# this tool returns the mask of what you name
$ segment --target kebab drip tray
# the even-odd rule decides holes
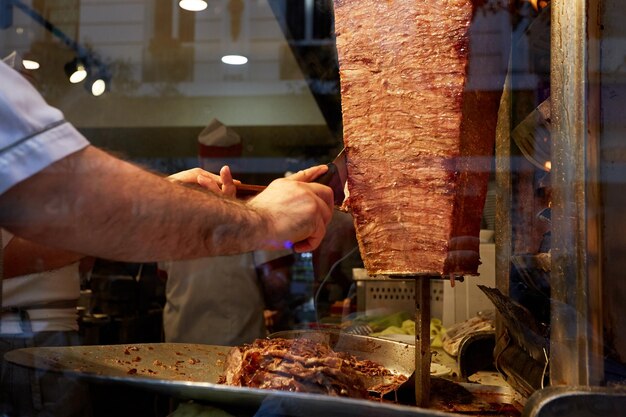
[[[25,348],[12,351],[4,355],[7,361],[24,367],[62,373],[90,381],[123,384],[157,392],[183,400],[193,400],[198,403],[211,405],[227,411],[236,411],[235,415],[256,415],[265,407],[286,407],[293,416],[321,415],[325,413],[335,416],[443,416],[450,412],[462,412],[467,415],[518,416],[520,407],[518,399],[512,391],[503,388],[474,384],[459,384],[438,378],[432,378],[431,405],[429,409],[395,403],[395,398],[367,400],[308,393],[280,391],[227,385],[220,383],[224,375],[227,357],[232,347],[191,344],[160,343],[154,344]],[[288,336],[328,340],[334,349],[341,350],[359,357],[378,361],[393,373],[411,375],[413,371],[414,347],[408,344],[364,336],[310,331],[300,331]],[[405,392],[412,393],[412,388],[408,386]]]

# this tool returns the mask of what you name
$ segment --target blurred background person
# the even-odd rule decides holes
[[[238,345],[266,337],[268,332],[265,320],[265,309],[270,329],[277,319],[276,312],[266,308],[261,274],[270,272],[272,266],[270,261],[291,256],[291,252],[279,251],[257,251],[239,255],[202,258],[193,260],[159,263],[159,270],[166,275],[166,302],[163,312],[165,342],[197,343],[219,345]]]
[[[2,284],[3,307],[0,316],[0,414],[32,416],[39,415],[70,416],[89,416],[91,412],[87,385],[72,378],[55,373],[31,370],[4,362],[4,353],[14,349],[45,346],[65,346],[80,345],[77,305],[80,294],[80,281],[81,269],[86,270],[90,267],[92,259],[76,253],[43,246],[12,235],[8,231],[2,230],[4,277]]]

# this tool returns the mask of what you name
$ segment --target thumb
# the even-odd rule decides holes
[[[300,171],[287,177],[287,179],[297,181],[306,182],[310,182],[314,180],[328,171],[328,165],[318,165]]]

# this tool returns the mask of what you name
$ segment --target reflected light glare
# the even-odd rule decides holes
[[[546,161],[544,165],[544,167],[548,173],[549,172],[551,171],[551,161]]]
[[[70,75],[69,80],[72,84],[78,83],[84,80],[87,76],[87,72],[84,66],[82,65],[78,65],[75,71]]]
[[[104,93],[106,89],[106,85],[105,81],[101,79],[96,79],[98,80],[95,80],[93,84],[92,83],[91,91],[94,96],[99,96],[103,94]]]
[[[37,61],[25,59],[21,61],[23,65],[27,70],[35,70],[40,68],[40,64]]]
[[[208,5],[206,1],[202,0],[180,0],[179,3],[179,7],[180,7],[185,10],[192,11],[201,11],[207,8]]]
[[[248,58],[244,56],[240,55],[226,55],[221,58],[222,62],[229,65],[243,65],[247,63],[248,62]]]

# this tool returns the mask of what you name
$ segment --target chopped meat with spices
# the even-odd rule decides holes
[[[258,339],[251,344],[233,348],[227,357],[225,375],[219,380],[228,385],[299,392],[315,393],[356,398],[369,398],[369,383],[373,377],[389,377],[400,383],[406,378],[398,378],[382,366],[371,361],[358,359],[350,354],[334,351],[327,345],[307,339]],[[377,378],[378,384],[383,379]]]

